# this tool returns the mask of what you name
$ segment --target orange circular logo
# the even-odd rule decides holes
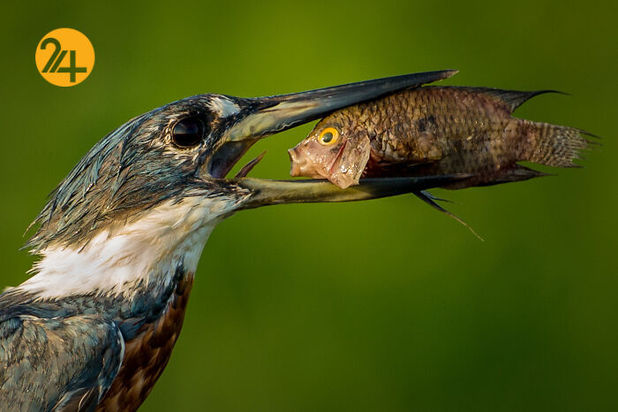
[[[52,84],[62,87],[68,87],[77,85],[86,79],[93,69],[95,58],[94,48],[89,40],[84,34],[77,30],[69,28],[59,28],[47,33],[41,40],[37,46],[35,54],[35,60],[38,71],[45,80]]]

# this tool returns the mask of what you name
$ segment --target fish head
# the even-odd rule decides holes
[[[288,151],[290,156],[291,164],[291,175],[321,179],[327,179],[334,184],[342,188],[346,188],[352,185],[358,184],[369,159],[371,149],[369,137],[361,131],[352,134],[345,123],[337,120],[337,112],[319,122],[307,137],[296,146]]]

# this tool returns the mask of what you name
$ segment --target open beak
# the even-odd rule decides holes
[[[353,105],[400,91],[447,78],[456,74],[457,70],[445,70],[404,75],[331,87],[298,93],[276,96],[245,99],[235,99],[240,108],[240,112],[234,114],[226,129],[222,132],[218,147],[206,164],[210,175],[216,178],[223,178],[248,149],[259,139],[326,116],[334,111]],[[447,183],[446,179],[457,179],[457,176],[441,177],[378,179],[362,180],[360,185],[346,189],[341,189],[327,182],[309,181],[282,181],[242,178],[232,181],[250,190],[253,194],[242,208],[252,208],[264,205],[303,202],[322,202],[360,200],[406,193],[443,185]]]

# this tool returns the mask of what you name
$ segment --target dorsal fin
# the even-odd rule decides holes
[[[553,90],[523,91],[507,90],[479,87],[471,87],[473,88],[468,88],[469,90],[492,95],[503,101],[508,105],[510,112],[512,112],[525,102],[535,96],[547,93],[567,94],[561,91]]]

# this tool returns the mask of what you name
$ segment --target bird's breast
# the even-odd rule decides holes
[[[96,411],[135,411],[146,398],[164,369],[171,355],[172,350],[180,332],[184,318],[185,311],[193,281],[193,275],[189,274],[180,279],[161,316],[153,321],[141,326],[137,334],[132,339],[125,341],[125,352],[122,366],[108,391],[97,407]]]

